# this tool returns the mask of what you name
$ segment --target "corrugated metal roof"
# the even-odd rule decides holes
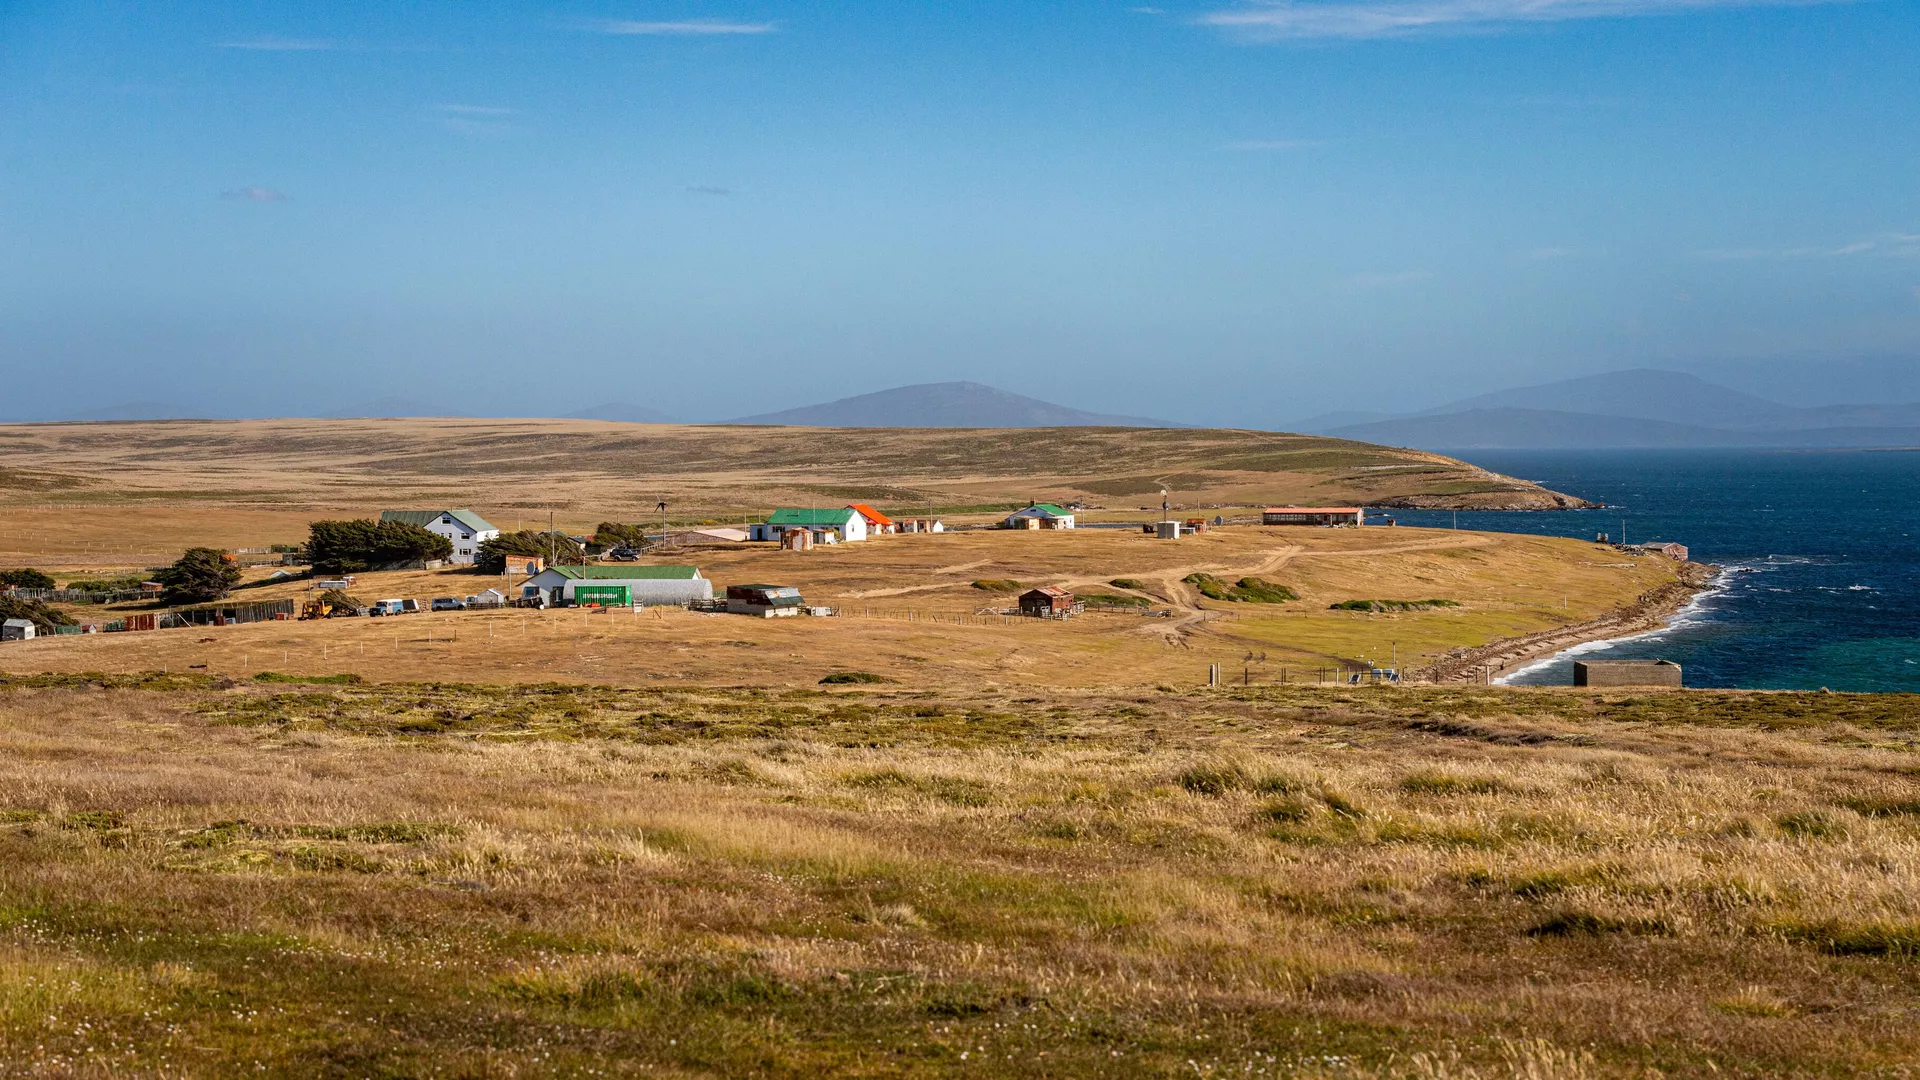
[[[879,525],[888,525],[893,523],[889,517],[867,504],[862,503],[850,504],[849,508],[859,513],[871,523]]]
[[[1263,509],[1263,514],[1357,514],[1363,510],[1359,507],[1267,507]]]
[[[585,566],[555,566],[548,569],[568,579],[606,581],[639,580],[690,580],[700,577],[698,567],[669,565],[589,565]]]
[[[1072,516],[1069,512],[1057,504],[1046,503],[1044,504],[1035,504],[1015,512],[1015,516],[1033,511],[1041,511],[1051,516],[1060,517]]]
[[[814,526],[823,525],[842,526],[858,515],[858,511],[850,507],[835,509],[813,509],[781,508],[774,511],[766,523],[773,525],[791,525]]]
[[[476,532],[493,531],[496,527],[474,512],[466,509],[450,509],[446,510],[382,510],[380,520],[384,522],[399,522],[423,527],[438,521],[443,515],[450,516],[470,530]]]

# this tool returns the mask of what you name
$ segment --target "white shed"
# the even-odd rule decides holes
[[[0,624],[0,641],[23,640],[30,640],[36,637],[36,626],[31,620],[14,618],[6,620]]]

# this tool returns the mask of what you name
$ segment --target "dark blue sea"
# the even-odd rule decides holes
[[[1725,568],[1715,589],[1703,595],[1665,629],[1611,643],[1594,643],[1518,673],[1507,680],[1516,684],[1570,684],[1574,655],[1593,658],[1666,658],[1680,662],[1688,686],[1853,691],[1920,691],[1920,498],[1920,451],[1797,452],[1725,451],[1465,451],[1453,455],[1488,469],[1608,505],[1604,510],[1539,512],[1460,512],[1458,527],[1587,538],[1603,532],[1634,543],[1667,539],[1688,545],[1693,558]],[[1455,519],[1448,511],[1389,511],[1402,524],[1449,528]]]

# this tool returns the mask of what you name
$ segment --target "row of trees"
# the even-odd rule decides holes
[[[28,568],[0,570],[0,586],[28,589],[52,589],[56,587],[55,580],[50,576],[39,570]]]
[[[420,526],[402,523],[356,519],[311,522],[307,554],[316,571],[328,574],[354,573],[428,560],[447,559],[454,552],[451,541]]]

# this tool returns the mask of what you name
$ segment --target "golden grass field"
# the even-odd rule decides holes
[[[792,583],[840,617],[763,620],[680,611],[478,611],[44,638],[0,647],[0,1076],[1247,1076],[1447,1080],[1916,1075],[1920,1038],[1920,726],[1909,697],[1316,685],[1340,669],[1422,665],[1462,648],[1580,624],[1674,587],[1689,567],[1580,540],[1446,530],[1238,526],[1169,542],[1122,530],[911,534],[801,552],[729,544],[649,557],[697,564],[715,583]],[[143,570],[194,544],[233,549],[302,541],[308,521],[401,506],[467,505],[506,528],[642,520],[666,497],[677,521],[726,520],[779,502],[946,506],[953,523],[990,519],[986,504],[1130,489],[1126,476],[1195,477],[1187,502],[1552,499],[1549,493],[1438,488],[1491,483],[1393,451],[1236,432],[821,433],[532,421],[52,425],[0,429],[0,562],[73,579]],[[975,581],[1137,597],[1169,617],[1098,611],[1061,623],[1001,617],[1014,594]],[[361,574],[360,598],[462,596],[519,582],[447,570]],[[1186,577],[1271,581],[1298,594],[1283,604],[1209,600]],[[252,568],[234,600],[302,598],[308,588]],[[1457,602],[1393,614],[1329,610],[1353,599]],[[857,671],[882,683],[827,690],[821,678]]]
[[[1911,698],[1838,695],[1410,689],[780,691],[438,684],[299,685],[178,676],[0,678],[0,1073],[50,1076],[1267,1076],[1319,1078],[1912,1077],[1920,1050],[1920,735]]]
[[[1568,504],[1568,498],[1436,454],[1312,436],[1216,429],[855,429],[649,425],[591,421],[430,419],[426,420],[276,420],[0,425],[0,506],[234,506],[262,510],[373,510],[397,504],[470,507],[505,527],[515,516],[543,521],[549,509],[578,530],[605,520],[649,520],[662,499],[684,520],[732,520],[779,505],[839,505],[855,500],[895,507],[964,507],[1079,498],[1128,510],[1158,500],[1162,486],[1182,505],[1274,503],[1550,507]]]
[[[690,549],[681,554],[718,584],[762,581],[798,585],[810,602],[838,607],[842,618],[763,620],[665,610],[613,614],[555,611],[448,612],[387,619],[360,618],[41,639],[0,648],[0,671],[127,671],[207,669],[246,677],[262,669],[304,674],[352,673],[373,680],[584,681],[635,685],[804,686],[836,671],[859,670],[922,687],[1192,685],[1216,662],[1236,681],[1293,681],[1356,667],[1419,666],[1450,650],[1589,619],[1674,579],[1678,565],[1662,557],[1633,557],[1592,543],[1547,537],[1402,528],[1337,529],[1247,526],[1226,528],[1172,542],[1121,530],[987,531],[900,535],[802,552],[781,552],[765,544]],[[974,588],[974,581],[1008,581],[1148,599],[1171,619],[1100,611],[1063,623],[981,616],[980,609],[1010,607],[1013,595]],[[515,594],[514,582],[449,570],[363,574],[352,590],[362,598],[465,596],[492,585]],[[1181,579],[1196,571],[1230,580],[1254,575],[1295,589],[1301,599],[1277,605],[1207,600]],[[1343,599],[1457,600],[1459,607],[1391,614],[1331,611]],[[239,589],[236,599],[302,598],[306,581]],[[111,617],[111,611],[71,608],[81,618]]]

